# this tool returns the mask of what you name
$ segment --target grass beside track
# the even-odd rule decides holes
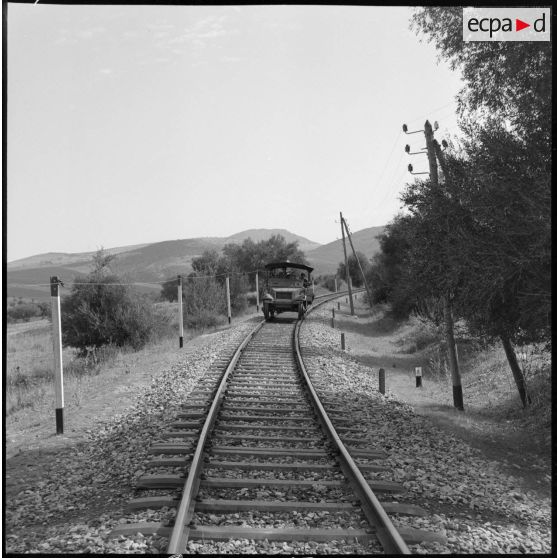
[[[384,368],[386,375],[386,390],[411,405],[417,413],[428,416],[438,426],[452,432],[482,450],[488,456],[509,461],[511,469],[527,471],[535,467],[549,471],[552,451],[552,400],[550,355],[538,346],[516,347],[518,358],[525,372],[527,387],[532,403],[523,409],[503,348],[497,344],[482,347],[467,335],[463,327],[457,327],[457,344],[462,382],[465,412],[457,411],[453,406],[451,377],[445,359],[441,333],[414,318],[404,321],[394,320],[386,307],[376,307],[372,313],[362,300],[356,300],[354,316],[350,316],[349,305],[341,304],[340,310],[336,309],[336,330],[345,333],[347,353],[370,369],[370,373],[377,376],[379,368]],[[423,368],[422,388],[416,388],[415,369],[418,365]]]
[[[178,361],[182,353],[178,346],[178,334],[151,342],[138,352],[127,348],[109,347],[98,349],[95,360],[91,357],[87,359],[77,357],[72,348],[63,348],[64,412],[64,436],[55,437],[54,371],[51,326],[49,320],[43,319],[30,322],[8,324],[6,340],[6,390],[5,405],[7,458],[42,443],[48,447],[62,445],[70,438],[82,436],[96,419],[109,419],[113,414],[121,412],[133,399],[135,391],[151,382],[152,377],[157,371]],[[201,330],[185,330],[185,346],[195,343],[198,337],[228,328],[228,324]],[[235,322],[253,319],[257,316],[254,311],[235,319]]]

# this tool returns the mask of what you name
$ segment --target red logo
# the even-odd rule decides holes
[[[526,28],[531,26],[527,23],[521,20],[516,18],[516,32]]]

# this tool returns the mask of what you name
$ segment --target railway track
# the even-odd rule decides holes
[[[351,428],[351,418],[343,415],[343,407],[334,400],[320,400],[304,366],[299,345],[299,331],[304,321],[280,317],[271,322],[262,322],[252,330],[225,366],[222,359],[213,365],[185,404],[183,411],[150,449],[153,459],[146,465],[153,471],[139,479],[137,488],[146,493],[128,504],[129,511],[154,510],[153,520],[117,525],[111,536],[141,534],[168,537],[168,554],[185,552],[189,541],[223,541],[244,539],[279,543],[287,553],[301,542],[317,545],[325,543],[341,549],[351,548],[353,552],[410,554],[407,544],[432,539],[432,533],[411,529],[396,531],[387,513],[425,515],[419,507],[392,502],[390,494],[403,491],[402,485],[373,477],[386,468],[381,464],[386,452],[368,447]],[[333,297],[322,298],[316,305]]]

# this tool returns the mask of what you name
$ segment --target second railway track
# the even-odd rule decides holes
[[[405,542],[419,542],[430,534],[414,530],[398,533],[387,513],[422,514],[421,509],[392,502],[390,494],[403,491],[402,486],[393,482],[375,479],[373,475],[385,470],[381,460],[386,454],[361,442],[351,431],[351,418],[343,415],[343,407],[330,400],[324,402],[331,417],[326,413],[309,378],[300,354],[298,334],[302,322],[292,318],[282,317],[258,325],[243,342],[226,367],[214,366],[191,394],[181,413],[150,449],[153,459],[147,464],[153,472],[139,479],[137,488],[147,493],[129,503],[129,510],[153,509],[156,521],[122,524],[113,531],[113,536],[139,533],[168,537],[168,553],[192,552],[209,541],[250,540],[264,552],[274,543],[275,550],[311,552],[326,543],[331,551],[362,553],[410,553]]]

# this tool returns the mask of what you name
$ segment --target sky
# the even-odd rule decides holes
[[[420,130],[427,118],[439,121],[438,139],[456,134],[456,95],[462,86],[459,73],[450,70],[433,47],[408,28],[412,8],[337,6],[66,6],[8,4],[7,45],[7,261],[47,252],[78,252],[168,240],[210,236],[224,237],[251,228],[282,228],[323,244],[340,237],[339,212],[343,212],[352,232],[388,223],[400,210],[399,193],[413,178],[406,169],[410,161],[416,171],[428,170],[425,155],[409,156],[403,150],[408,142],[414,151],[424,146],[423,134],[404,135],[401,124]]]

